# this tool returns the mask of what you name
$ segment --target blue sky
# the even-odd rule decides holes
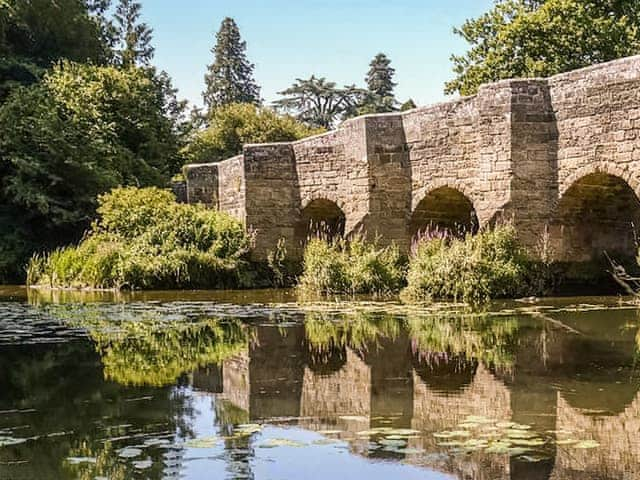
[[[142,0],[144,20],[154,29],[155,64],[170,73],[182,97],[200,105],[206,65],[212,62],[211,49],[215,41],[214,36],[223,18],[229,16],[235,19],[247,44],[247,56],[255,65],[255,77],[262,90],[262,96],[268,102],[277,98],[277,92],[286,88],[297,78],[307,78],[313,73],[341,84],[362,84],[371,58],[378,52],[387,53],[396,69],[396,96],[402,101],[412,97],[420,106],[444,100],[443,83],[452,77],[450,54],[465,51],[465,43],[452,33],[452,28],[459,25],[467,18],[476,16],[489,8],[493,0],[301,0],[297,1],[281,0]]]

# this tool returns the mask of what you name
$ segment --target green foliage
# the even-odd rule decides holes
[[[413,100],[411,99],[409,99],[400,106],[400,111],[405,111],[413,109],[417,107],[417,106]]]
[[[306,246],[303,259],[304,271],[300,281],[300,287],[306,291],[323,294],[344,293],[353,294],[368,293],[385,294],[398,291],[403,286],[405,273],[405,263],[396,246],[379,247],[373,242],[367,242],[361,238],[356,238],[348,241],[344,239],[338,239],[331,241],[313,237]]]
[[[260,104],[260,89],[255,82],[253,75],[254,65],[249,62],[246,56],[246,42],[242,41],[238,27],[232,18],[227,17],[223,21],[216,37],[216,44],[212,52],[214,56],[214,62],[208,67],[208,71],[205,77],[206,89],[203,94],[204,102],[210,109],[233,103],[247,103]]]
[[[455,32],[470,44],[470,49],[462,56],[452,56],[456,78],[446,84],[446,92],[467,95],[476,93],[481,84],[508,78],[547,76],[622,57],[640,53],[640,3],[633,0],[612,1],[586,0],[498,0],[491,10],[475,19],[468,20]]]
[[[394,93],[394,89],[397,84],[392,81],[395,74],[395,69],[390,66],[391,62],[389,58],[383,53],[378,53],[370,63],[370,68],[365,79],[368,90],[367,94],[358,109],[358,114],[382,113],[395,111],[397,102]]]
[[[132,0],[119,0],[114,17],[113,31],[114,35],[113,41],[115,48],[115,52],[116,62],[124,67],[129,67],[137,65],[148,65],[153,57],[155,49],[151,45],[152,36],[153,30],[146,24],[140,22],[141,10],[141,4]]]
[[[48,67],[50,63],[62,59],[84,62],[89,61],[103,63],[109,56],[108,46],[102,42],[100,34],[100,24],[88,9],[86,0],[5,0],[0,3],[0,50],[3,56],[26,59],[41,67]]]
[[[288,115],[280,115],[268,108],[258,107],[252,104],[235,104],[222,106],[211,111],[208,127],[195,133],[183,153],[188,163],[199,163],[217,161],[234,156],[241,153],[244,144],[253,143],[281,142],[292,141],[322,132],[322,129],[312,129]]]
[[[250,240],[241,224],[225,214],[196,205],[178,204],[170,193],[156,188],[140,189],[129,187],[115,189],[110,193],[99,197],[99,219],[79,245],[58,249],[45,256],[34,256],[29,264],[28,277],[30,284],[59,287],[120,289],[126,287],[137,289],[163,288],[240,286],[243,259],[250,246]]]
[[[338,119],[351,116],[363,99],[367,92],[352,85],[338,88],[334,82],[330,82],[323,78],[318,78],[313,75],[308,79],[297,79],[293,85],[278,94],[286,97],[274,102],[276,107],[292,114],[299,120],[313,127],[319,127],[327,129],[331,128]]]
[[[0,251],[11,250],[14,264],[10,271],[0,265],[0,278],[14,275],[35,247],[48,248],[77,239],[78,233],[86,228],[95,213],[97,195],[119,185],[162,185],[182,163],[178,153],[180,139],[171,115],[178,110],[168,97],[169,88],[165,79],[148,70],[91,66],[62,62],[44,76],[43,81],[30,87],[16,89],[0,109],[0,124],[3,134],[0,138],[0,202],[4,207],[0,217]],[[22,239],[11,238],[17,232],[25,233]]]
[[[494,229],[485,231],[475,235],[467,234],[463,239],[451,238],[438,238],[420,241],[410,259],[407,279],[408,286],[403,293],[404,298],[415,301],[432,301],[436,299],[449,299],[473,303],[485,302],[491,298],[515,297],[537,294],[530,275],[532,264],[523,248],[517,241],[515,230],[512,226],[499,226]]]

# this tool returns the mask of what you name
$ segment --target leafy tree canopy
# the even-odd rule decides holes
[[[368,92],[353,85],[340,88],[333,82],[312,75],[309,79],[299,79],[289,88],[279,93],[283,98],[274,102],[275,107],[292,114],[299,120],[313,127],[331,128],[338,119],[351,116]]]
[[[7,272],[0,263],[0,278],[16,272],[21,264],[20,258],[36,245],[42,248],[75,239],[94,216],[97,195],[117,185],[161,185],[182,163],[179,156],[179,138],[170,114],[177,113],[177,106],[171,103],[171,89],[166,79],[150,70],[82,65],[64,61],[46,74],[42,82],[15,90],[0,108],[0,124],[3,134],[0,138],[0,205],[0,250],[12,258],[13,272]],[[15,239],[17,231],[25,233]]]
[[[203,94],[205,103],[209,109],[233,103],[252,103],[257,104],[261,103],[260,96],[260,89],[255,82],[253,75],[254,65],[247,60],[246,53],[246,43],[241,38],[239,30],[233,18],[226,17],[223,21],[216,37],[216,44],[212,51],[214,55],[214,62],[208,68],[205,78],[206,88]]]
[[[468,20],[455,32],[470,44],[470,49],[462,56],[452,56],[456,78],[446,84],[446,93],[475,94],[481,84],[508,78],[521,77],[543,77],[602,62],[640,53],[640,3],[635,0],[498,0],[493,8],[478,18]]]
[[[324,130],[311,128],[288,115],[280,115],[268,108],[256,106],[252,104],[232,104],[214,109],[208,119],[208,127],[195,133],[192,138],[184,153],[188,163],[196,163],[218,161],[241,153],[243,145],[249,143],[258,143],[291,141],[322,132]]]

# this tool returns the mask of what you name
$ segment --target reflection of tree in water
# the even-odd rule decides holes
[[[486,315],[476,315],[460,313],[450,313],[432,316],[412,316],[407,319],[407,327],[412,343],[413,352],[419,362],[428,365],[435,365],[443,363],[452,364],[459,364],[466,369],[469,361],[478,360],[493,367],[507,369],[511,367],[514,359],[513,355],[518,329],[518,323],[516,317],[494,317]]]
[[[377,347],[382,339],[391,340],[397,339],[402,331],[406,331],[410,339],[412,351],[419,365],[433,367],[445,364],[450,368],[458,364],[462,368],[467,368],[469,362],[481,361],[495,368],[510,368],[513,362],[513,352],[519,323],[515,317],[494,317],[487,315],[454,312],[434,312],[427,314],[409,314],[405,315],[357,312],[343,314],[307,313],[305,320],[305,332],[311,363],[321,365],[339,361],[345,354],[345,349],[350,348],[361,355]]]
[[[2,387],[0,398],[0,410],[9,410],[17,407],[34,410],[18,420],[29,425],[17,436],[39,438],[10,448],[0,449],[0,461],[27,459],[29,463],[1,467],[7,478],[80,478],[80,465],[71,466],[65,458],[86,456],[96,458],[101,471],[108,472],[107,478],[118,479],[122,469],[114,467],[118,456],[103,443],[114,437],[125,437],[134,432],[144,432],[152,437],[159,432],[189,432],[193,410],[190,398],[184,395],[181,388],[127,387],[114,382],[105,382],[100,359],[89,341],[75,340],[68,343],[4,346],[0,366],[0,383]],[[145,471],[145,478],[163,478],[163,461]],[[17,418],[5,415],[0,417],[0,428],[13,426]],[[127,440],[113,442],[113,448],[125,446]]]
[[[156,386],[171,385],[185,373],[189,373],[202,366],[211,364],[220,365],[222,361],[246,349],[248,345],[247,330],[239,320],[210,318],[194,320],[188,319],[168,319],[152,311],[131,317],[115,317],[97,308],[82,307],[79,311],[72,306],[59,305],[55,309],[56,315],[72,326],[86,329],[103,361],[105,378],[126,385],[145,385]]]

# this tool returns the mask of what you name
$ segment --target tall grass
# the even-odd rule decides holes
[[[310,239],[305,249],[303,261],[303,273],[298,284],[304,291],[325,294],[385,294],[397,292],[404,286],[406,270],[406,261],[394,245],[381,247],[375,242],[368,242],[359,236],[349,240],[341,238],[330,240],[319,238]]]
[[[493,298],[512,298],[537,294],[542,286],[537,278],[539,270],[517,239],[515,229],[508,224],[473,235],[469,234],[461,238],[444,235],[431,235],[418,241],[414,246],[410,260],[407,278],[408,287],[402,293],[403,299],[414,301],[432,301],[436,299],[447,299],[472,303],[481,303]]]

